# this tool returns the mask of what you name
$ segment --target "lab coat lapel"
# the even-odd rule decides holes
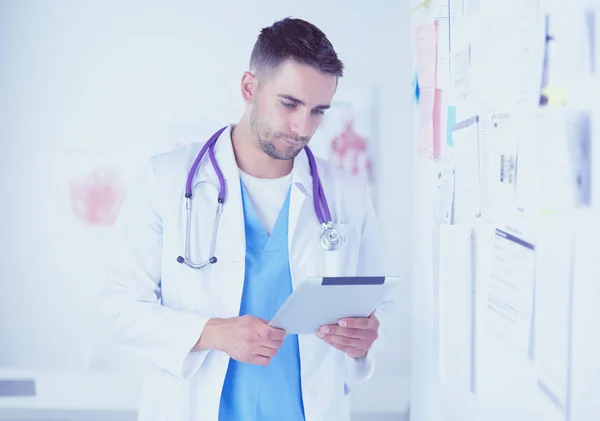
[[[215,157],[220,167],[224,177],[227,188],[227,192],[223,209],[222,218],[227,231],[221,240],[229,250],[228,254],[233,262],[244,262],[245,258],[245,236],[244,217],[239,173],[233,149],[231,137],[231,126],[222,133],[215,146]],[[212,176],[217,179],[216,173]]]
[[[246,243],[244,219],[239,174],[231,140],[231,126],[220,135],[215,145],[215,157],[225,180],[226,194],[217,234],[215,252],[218,262],[214,265],[215,291],[221,298],[225,306],[224,314],[231,315],[237,315],[243,289],[244,277]],[[196,226],[212,219],[217,208],[217,190],[210,191],[210,197],[206,196],[203,207],[194,212]],[[198,170],[197,184],[207,179],[218,188],[218,178],[212,166],[207,152]],[[212,236],[212,232],[204,234]]]
[[[305,151],[303,151],[294,159],[294,164],[291,190],[290,195],[288,230],[288,247],[292,272],[292,280],[294,288],[301,280],[295,275],[300,275],[298,272],[299,267],[294,263],[299,263],[298,257],[301,251],[301,247],[296,247],[301,239],[303,230],[307,223],[310,223],[305,216],[311,206],[312,200],[312,178],[310,172],[310,168]]]
[[[292,285],[294,289],[308,276],[318,276],[314,271],[319,272],[319,257],[314,251],[314,242],[318,241],[318,237],[313,235],[319,229],[316,215],[314,210],[312,180],[309,163],[304,150],[295,158],[294,165],[293,183],[291,191],[288,227],[288,244],[290,260],[290,266],[292,277]],[[318,374],[322,363],[321,358],[325,342],[317,338],[316,335],[298,335],[303,394],[308,397],[312,387],[320,382]]]

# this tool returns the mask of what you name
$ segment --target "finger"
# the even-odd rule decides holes
[[[362,349],[350,346],[348,346],[326,341],[329,345],[343,352],[352,357],[356,357],[364,355],[366,351]]]
[[[252,353],[257,356],[269,357],[269,358],[273,357],[277,354],[278,350],[278,348],[274,348],[265,346],[260,346]]]
[[[358,329],[375,329],[379,327],[379,322],[373,314],[373,317],[369,316],[368,318],[349,318],[343,319],[339,321],[338,325],[344,327]]]
[[[269,364],[271,359],[270,357],[260,356],[254,356],[254,357],[248,360],[247,363],[252,364],[263,366],[265,366]]]
[[[286,335],[286,331],[282,329],[275,328],[269,327],[268,339],[277,341],[282,340],[284,339]]]
[[[364,339],[371,337],[371,333],[369,330],[352,328],[344,328],[339,326],[333,325],[323,326],[319,331],[323,336],[329,334],[343,336],[351,338]]]
[[[284,339],[286,334],[285,330],[274,328],[268,325],[264,325],[259,327],[257,331],[258,333],[263,339],[274,340],[276,341]]]
[[[337,335],[333,335],[327,334],[329,335],[325,335],[323,339],[327,342],[331,344],[335,344],[352,347],[359,348],[366,348],[368,345],[366,341],[362,339],[351,338],[343,336]]]
[[[285,340],[264,340],[259,344],[262,346],[277,350],[283,345],[284,341]]]

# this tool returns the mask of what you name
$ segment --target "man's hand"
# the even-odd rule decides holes
[[[268,321],[248,315],[226,319],[210,319],[206,325],[200,339],[196,345],[195,350],[210,349],[217,349],[226,353],[232,358],[240,362],[264,366],[268,365],[270,361],[277,353],[284,341],[285,331],[268,326]]]
[[[359,358],[365,356],[378,336],[379,322],[374,313],[367,318],[351,318],[340,320],[338,325],[330,325],[322,326],[317,332],[317,336],[332,346],[342,351],[352,358]]]

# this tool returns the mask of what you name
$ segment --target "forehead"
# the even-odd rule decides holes
[[[308,104],[315,105],[327,105],[331,102],[337,86],[337,78],[335,75],[323,73],[311,66],[291,61],[286,61],[280,65],[276,72],[269,76],[267,83],[265,85],[266,90],[271,94],[279,95],[280,94],[292,96],[303,101]]]

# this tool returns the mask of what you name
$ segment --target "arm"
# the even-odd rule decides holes
[[[153,165],[149,164],[130,190],[113,229],[113,236],[110,246],[105,281],[99,301],[100,310],[108,324],[109,331],[118,342],[130,348],[138,355],[147,360],[153,365],[181,379],[191,377],[201,365],[209,351],[203,347],[200,339],[209,317],[192,313],[174,310],[161,305],[162,222],[159,195]]]

